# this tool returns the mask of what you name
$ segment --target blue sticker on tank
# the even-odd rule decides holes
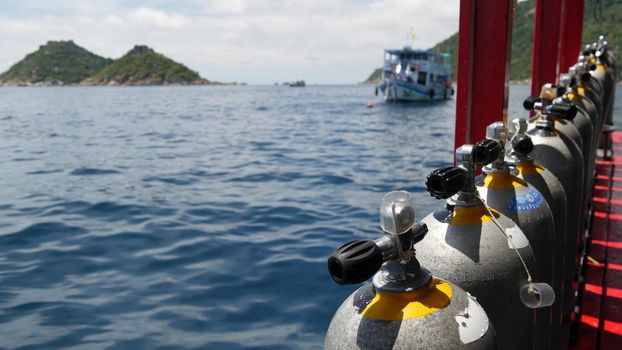
[[[508,202],[507,209],[509,211],[530,211],[536,209],[541,206],[544,201],[544,199],[540,192],[535,189],[536,188],[531,187],[527,193],[517,195],[512,199]]]

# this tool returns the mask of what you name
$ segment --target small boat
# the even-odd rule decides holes
[[[436,99],[446,99],[453,95],[454,91],[450,77],[451,69],[448,53],[442,53],[431,50],[415,50],[407,46],[402,49],[385,49],[382,81],[376,88],[376,96],[380,90],[386,101],[430,101]]]
[[[287,84],[291,87],[304,87],[306,85],[304,80],[301,79],[296,81],[290,82]]]

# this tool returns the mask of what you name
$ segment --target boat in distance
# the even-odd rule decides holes
[[[376,95],[379,91],[383,94],[385,102],[431,101],[435,99],[447,99],[455,93],[450,79],[451,71],[449,54],[430,50],[416,50],[408,46],[401,49],[384,49],[384,62],[381,82],[376,88]]]
[[[296,81],[290,82],[287,84],[291,87],[304,87],[306,85],[304,80],[301,79]]]

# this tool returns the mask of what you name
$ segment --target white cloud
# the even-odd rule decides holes
[[[170,15],[164,12],[145,7],[141,7],[133,11],[129,14],[128,18],[134,22],[149,25],[154,25],[159,27],[168,28],[177,28],[182,27],[186,24],[186,20],[183,16],[175,14],[174,15]]]
[[[7,17],[8,12],[0,6],[0,53],[0,70],[4,70],[48,40],[70,39],[96,53],[108,57],[119,57],[136,44],[145,44],[166,55],[184,63],[207,78],[226,81],[244,81],[252,83],[269,83],[303,77],[312,83],[351,83],[363,80],[373,69],[381,64],[383,48],[404,46],[411,27],[418,36],[413,46],[427,49],[458,30],[458,0],[439,1],[415,0],[379,0],[372,2],[345,0],[224,0],[208,2],[196,0],[175,1],[159,0],[129,8],[116,1],[96,1],[89,7],[71,7],[71,16],[45,15],[19,15]],[[75,4],[75,0],[57,0],[54,5],[61,10]]]

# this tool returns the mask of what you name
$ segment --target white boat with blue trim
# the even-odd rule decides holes
[[[376,94],[380,91],[383,95],[385,101],[430,101],[436,99],[447,99],[455,93],[450,79],[451,71],[449,54],[437,52],[432,50],[415,50],[407,46],[402,49],[385,49],[382,81],[376,88]]]

